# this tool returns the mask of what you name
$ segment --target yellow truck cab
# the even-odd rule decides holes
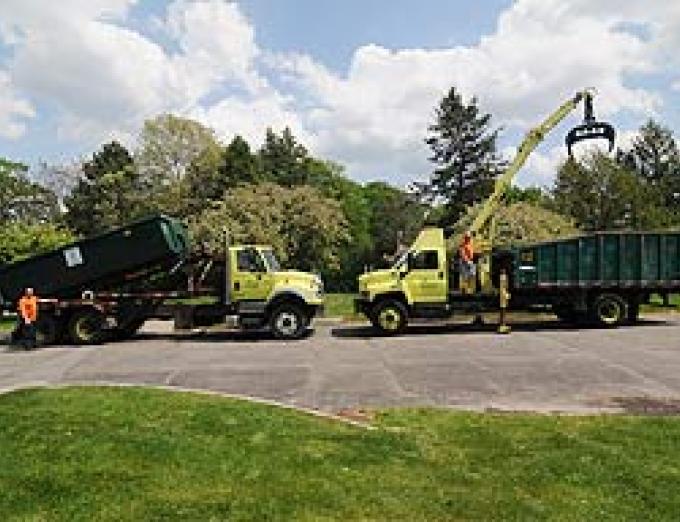
[[[419,235],[411,247],[398,258],[391,268],[369,272],[359,276],[359,296],[355,301],[355,309],[368,317],[376,328],[385,333],[399,333],[406,327],[409,316],[444,317],[450,315],[449,294],[450,265],[443,230],[438,228],[425,228]]]
[[[268,327],[277,338],[294,339],[302,336],[313,317],[322,310],[324,302],[324,289],[320,276],[311,273],[282,269],[271,247],[263,245],[239,245],[229,247],[228,266],[225,276],[224,304],[233,314],[233,318],[242,328],[255,328]]]

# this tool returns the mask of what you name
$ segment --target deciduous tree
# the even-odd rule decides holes
[[[53,223],[23,222],[2,223],[2,232],[0,236],[0,264],[9,263],[31,256],[57,248],[74,240],[73,234],[68,230]]]
[[[331,267],[338,265],[340,252],[350,239],[347,222],[338,202],[325,197],[317,190],[311,187],[287,188],[269,182],[253,185],[243,185],[227,192],[219,203],[192,219],[190,226],[194,240],[212,250],[220,250],[223,246],[223,229],[227,227],[234,243],[255,243],[272,245],[280,259],[286,266],[306,270],[318,270],[324,266]]]
[[[0,222],[15,221],[41,222],[53,219],[59,214],[58,203],[55,194],[48,189],[30,180],[27,175],[29,167],[0,157]]]
[[[641,181],[634,171],[600,153],[594,153],[579,163],[569,159],[559,169],[553,193],[556,209],[560,212],[573,218],[582,229],[589,230],[601,230],[626,228],[639,229],[654,228],[667,225],[668,216],[664,209],[658,206],[657,194],[654,188]]]

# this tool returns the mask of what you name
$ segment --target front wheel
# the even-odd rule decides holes
[[[615,294],[602,294],[595,299],[592,308],[592,318],[599,324],[606,326],[617,326],[623,324],[626,320],[628,316],[628,311],[626,302],[619,296]]]
[[[403,332],[407,326],[408,318],[407,310],[404,304],[396,300],[386,300],[377,304],[372,311],[370,319],[374,327],[384,334],[389,335],[395,335]]]
[[[275,308],[270,318],[270,327],[273,334],[277,339],[288,340],[292,340],[301,338],[305,332],[308,324],[307,318],[301,307],[291,303],[285,303]]]

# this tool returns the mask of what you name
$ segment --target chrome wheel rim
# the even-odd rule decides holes
[[[278,332],[285,336],[292,336],[296,334],[299,328],[299,320],[296,314],[288,311],[285,311],[280,313],[277,317],[275,322],[276,328]]]
[[[400,314],[397,309],[391,308],[384,308],[380,313],[378,319],[381,327],[386,330],[393,331],[398,329],[401,319]]]

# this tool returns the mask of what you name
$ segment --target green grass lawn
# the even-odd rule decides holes
[[[656,295],[652,295],[651,299],[649,304],[644,305],[643,304],[641,308],[643,312],[652,312],[661,310],[664,311],[673,310],[677,310],[680,305],[680,295],[675,294],[671,295],[668,303],[672,308],[663,307],[663,302],[660,296]]]
[[[363,316],[359,314],[355,314],[353,306],[353,301],[355,297],[355,294],[341,293],[332,293],[325,296],[325,316],[330,317],[339,317],[349,319],[354,319],[363,318]]]
[[[0,315],[0,332],[7,332],[11,331],[14,327],[16,323],[16,319],[13,317],[9,317]]]
[[[0,520],[409,520],[626,520],[674,520],[680,512],[680,418],[663,417],[599,416],[588,417],[458,413],[440,410],[393,410],[379,414],[372,431],[285,410],[212,396],[139,389],[75,388],[23,391],[0,396]]]

